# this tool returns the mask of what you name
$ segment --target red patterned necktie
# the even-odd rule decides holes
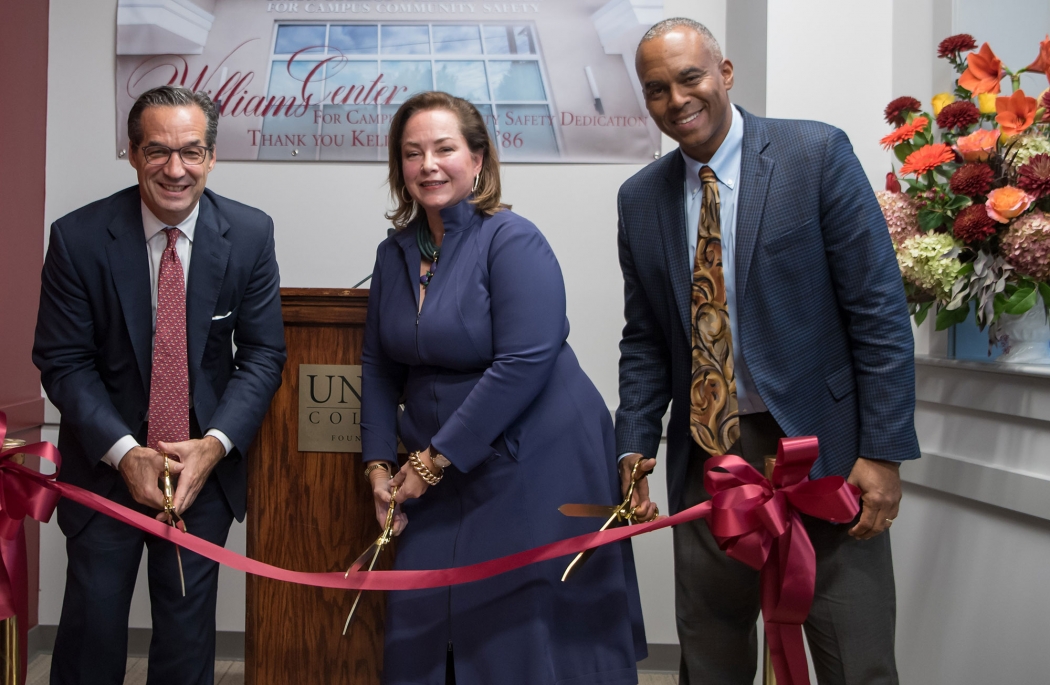
[[[703,166],[700,171],[703,193],[693,274],[691,316],[692,340],[691,433],[695,441],[711,455],[722,455],[739,437],[739,419],[732,339],[723,272],[719,197],[716,176],[711,167]]]
[[[162,255],[158,281],[158,296],[149,403],[148,447],[158,449],[158,441],[177,442],[189,439],[189,395],[186,326],[186,290],[184,270],[176,249],[176,244],[180,231],[176,228],[165,228],[167,245]]]

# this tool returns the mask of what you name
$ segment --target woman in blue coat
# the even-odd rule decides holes
[[[562,274],[550,246],[535,226],[500,203],[499,163],[483,120],[473,105],[444,93],[424,93],[407,100],[391,121],[389,182],[399,206],[390,216],[399,230],[380,245],[372,280],[363,354],[362,446],[380,520],[385,519],[392,486],[397,486],[397,569],[432,569],[473,564],[597,529],[599,521],[562,517],[557,508],[567,502],[615,504],[620,501],[611,414],[566,342],[569,331]],[[485,581],[435,590],[389,592],[383,681],[389,685],[556,685],[635,685],[637,660],[645,656],[645,641],[631,547],[626,543],[601,548],[569,582],[559,580],[570,558],[532,565]],[[398,471],[397,437],[413,455]]]

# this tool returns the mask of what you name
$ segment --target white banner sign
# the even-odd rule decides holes
[[[400,103],[419,91],[442,90],[472,101],[485,118],[504,162],[637,163],[653,160],[660,134],[647,115],[633,67],[635,47],[645,30],[663,17],[663,0],[536,0],[529,2],[292,1],[248,0],[119,0],[117,19],[117,151],[127,148],[126,117],[137,95],[161,84],[179,84],[208,93],[219,105],[220,117],[217,157],[228,160],[327,161],[386,161],[388,124]]]

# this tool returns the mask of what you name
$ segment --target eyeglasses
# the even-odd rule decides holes
[[[173,152],[177,152],[183,164],[194,166],[202,164],[206,159],[210,147],[191,145],[176,150],[163,146],[149,146],[141,148],[147,164],[160,166],[167,164]]]

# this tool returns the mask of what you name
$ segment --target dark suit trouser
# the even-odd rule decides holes
[[[865,542],[848,537],[849,525],[835,525],[803,515],[804,523],[817,555],[817,572],[814,603],[804,627],[820,685],[896,685],[898,681],[894,657],[895,593],[889,535],[885,533]],[[727,557],[718,547],[704,522],[699,520],[674,527],[677,628],[682,651],[679,685],[752,685],[759,660],[756,622],[760,613],[759,572]],[[769,413],[741,417],[741,439],[728,452],[742,456],[760,472],[764,472],[764,456],[776,454],[777,442],[784,434]],[[703,463],[708,455],[695,445],[683,498],[685,508],[710,499],[703,486]]]
[[[188,550],[181,550],[187,597],[182,596],[174,545],[98,513],[75,535],[67,539],[67,579],[61,617],[55,644],[50,681],[52,685],[119,685],[125,681],[129,612],[143,547],[148,550],[148,574],[153,631],[149,654],[147,681],[150,685],[212,685],[214,678],[215,630],[218,565]],[[221,546],[225,544],[234,515],[213,473],[184,517],[189,532]],[[122,479],[110,494],[110,499],[144,513],[157,514],[134,502]]]

